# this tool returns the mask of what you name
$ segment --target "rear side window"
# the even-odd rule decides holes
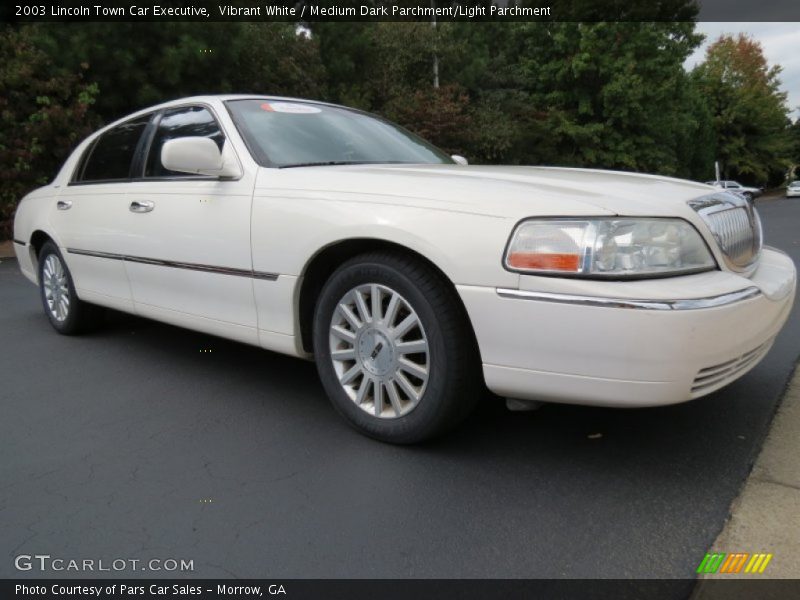
[[[104,133],[90,148],[73,181],[84,182],[129,179],[132,164],[139,142],[152,115],[148,115],[124,123]]]
[[[225,138],[217,122],[209,110],[200,106],[192,106],[166,110],[160,120],[152,142],[150,148],[145,168],[145,177],[197,177],[197,175],[172,171],[165,168],[161,162],[161,150],[165,142],[171,139],[182,137],[207,137],[215,141],[221,151],[224,143]]]

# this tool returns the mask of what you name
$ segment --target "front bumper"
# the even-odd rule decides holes
[[[474,327],[481,353],[485,379],[489,390],[506,397],[569,403],[627,407],[673,404],[702,396],[729,384],[755,366],[766,354],[791,311],[796,287],[796,270],[790,258],[777,250],[764,249],[757,271],[749,279],[722,271],[667,279],[635,282],[566,281],[550,278],[522,277],[519,291],[472,286],[457,286]]]

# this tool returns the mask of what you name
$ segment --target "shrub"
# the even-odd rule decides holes
[[[89,110],[98,91],[97,85],[84,82],[81,73],[64,73],[55,68],[45,52],[36,46],[35,30],[31,28],[14,29],[8,26],[0,30],[0,240],[11,237],[13,218],[18,201],[32,189],[48,182],[74,146],[92,130],[92,118]]]

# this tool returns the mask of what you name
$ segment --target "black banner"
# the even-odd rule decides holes
[[[43,580],[3,580],[0,586],[0,598],[113,598],[172,599],[267,598],[299,600],[478,600],[581,599],[594,600],[685,599],[691,596],[697,584],[696,580],[471,580],[294,580],[143,580],[77,579]],[[800,598],[800,580],[771,580],[754,578],[745,580],[704,579],[699,583],[704,599],[750,598],[784,600]]]
[[[237,0],[219,1],[197,0],[50,0],[44,1],[18,0],[11,3],[3,3],[1,8],[3,21],[26,23],[39,22],[116,22],[188,21],[193,22],[226,21],[280,21],[303,22],[340,21],[571,21],[575,22],[620,21],[644,22],[649,21],[800,21],[800,3],[796,0],[769,0],[734,2],[726,0]]]

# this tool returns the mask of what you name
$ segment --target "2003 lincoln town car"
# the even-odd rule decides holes
[[[45,313],[58,333],[74,334],[90,326],[105,306],[296,356],[314,358],[323,385],[334,406],[359,430],[381,440],[407,444],[436,435],[465,416],[485,387],[507,398],[624,407],[654,406],[686,401],[713,392],[744,374],[763,358],[788,316],[795,292],[796,268],[786,254],[762,245],[761,225],[755,209],[739,196],[701,184],[657,176],[594,170],[500,166],[469,166],[390,122],[356,110],[313,101],[255,96],[208,96],[178,100],[135,113],[98,131],[79,145],[52,183],[30,193],[20,204],[15,218],[14,245],[22,272],[40,287]]]

